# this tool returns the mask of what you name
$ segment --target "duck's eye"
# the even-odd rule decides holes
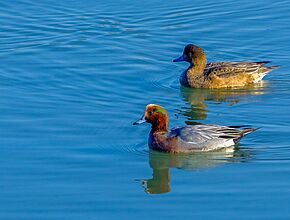
[[[150,111],[149,114],[150,116],[154,114],[154,110],[152,111]]]

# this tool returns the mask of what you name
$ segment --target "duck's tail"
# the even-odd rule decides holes
[[[241,129],[240,136],[234,139],[234,143],[237,144],[242,138],[251,133],[261,128],[244,128],[242,131]]]
[[[264,65],[270,63],[270,61],[259,61],[261,62],[256,62],[254,63],[259,64],[263,67],[268,70],[265,74],[269,73],[270,71],[276,69],[280,68],[280,66],[276,65],[278,66],[268,66],[270,67]]]
[[[270,63],[272,61],[261,61],[257,62],[254,63],[258,64],[261,64],[263,66],[266,64]],[[264,66],[267,68],[272,69],[276,69],[280,67],[278,66],[272,66],[268,67]]]
[[[266,68],[268,68],[268,69],[272,70],[280,68],[280,66],[271,66]],[[270,71],[269,70],[269,72],[270,72]]]
[[[264,65],[270,63],[270,61],[262,61],[260,62],[254,62],[259,65],[260,65],[259,69],[257,73],[253,74],[254,76],[254,83],[256,83],[260,81],[268,74],[272,71],[272,70],[277,69],[280,67],[278,66],[266,66]]]

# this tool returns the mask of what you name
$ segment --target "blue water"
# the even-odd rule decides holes
[[[169,1],[115,1],[48,1],[15,0],[0,2],[0,220],[67,219],[225,219],[289,219],[290,184],[290,147],[289,134],[290,84],[289,1],[231,1],[198,1],[180,0]],[[241,141],[241,145],[226,152],[189,155],[170,155],[148,151],[147,138],[150,129],[149,125],[132,126],[133,122],[139,119],[148,103],[162,104],[170,113],[171,127],[185,124],[206,123],[229,125],[249,125],[262,128]],[[183,48],[188,42],[204,47],[209,61],[258,61],[269,60],[282,67],[266,77],[265,81],[257,86],[235,90],[196,90],[179,87],[178,76],[186,68],[186,64],[177,64],[170,62],[182,53]]]

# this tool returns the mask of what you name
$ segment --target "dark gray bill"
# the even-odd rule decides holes
[[[184,55],[181,56],[173,60],[173,62],[177,62],[186,61]]]

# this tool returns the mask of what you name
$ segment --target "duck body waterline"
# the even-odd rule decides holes
[[[190,66],[182,73],[180,77],[180,81],[181,85],[196,88],[208,88],[212,89],[221,88],[239,87],[249,85],[258,82],[262,80],[264,76],[273,70],[278,68],[278,66],[272,66],[268,67],[264,65],[270,62],[269,61],[255,62],[217,62],[207,63],[205,54],[202,48],[191,44],[188,44],[184,49],[183,55],[172,62],[178,62],[185,61],[190,63]]]
[[[154,150],[173,153],[188,152],[201,152],[212,151],[221,149],[232,146],[236,144],[246,135],[256,130],[255,128],[247,128],[226,126],[212,125],[195,125],[182,127],[178,127],[171,130],[168,129],[168,125],[169,121],[167,112],[162,106],[151,104],[147,106],[144,115],[140,120],[134,123],[134,125],[139,124],[146,122],[150,123],[152,125],[148,140],[149,148]]]

